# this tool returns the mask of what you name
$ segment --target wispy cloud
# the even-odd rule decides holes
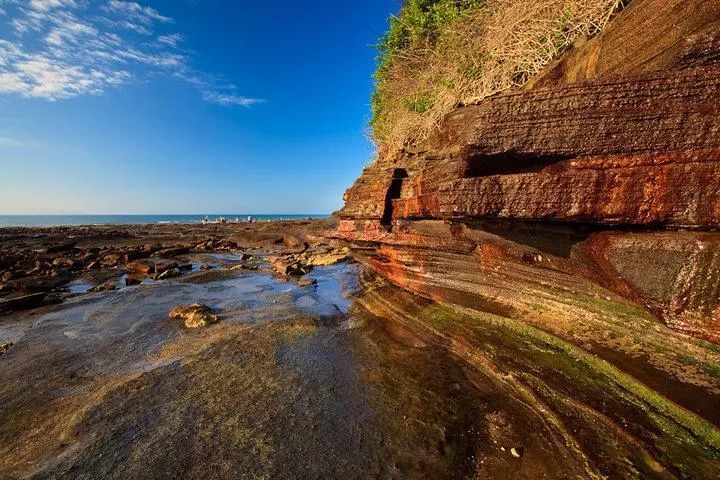
[[[174,20],[154,9],[133,1],[108,0],[99,5],[85,0],[0,0],[0,95],[11,95],[55,101],[83,95],[100,95],[110,88],[158,74],[183,79],[198,89],[205,101],[221,105],[249,107],[263,101],[238,95],[234,91],[234,87],[223,80],[193,68],[191,55],[179,47],[186,39],[181,33],[160,31],[173,26]],[[146,38],[157,35],[154,39]]]
[[[22,141],[17,140],[12,138],[0,136],[0,147],[9,147],[18,148],[30,146],[30,144]]]
[[[149,25],[156,21],[168,23],[173,22],[173,19],[162,15],[155,9],[148,7],[144,7],[136,2],[114,0],[110,0],[102,7],[103,11],[119,14],[129,19]]]
[[[175,48],[180,43],[184,40],[184,36],[180,34],[176,33],[174,34],[162,35],[158,37],[158,42],[165,45]]]
[[[235,106],[250,107],[257,104],[266,102],[264,99],[252,98],[229,94],[226,94],[215,92],[206,91],[201,94],[203,99],[208,102],[224,106]]]

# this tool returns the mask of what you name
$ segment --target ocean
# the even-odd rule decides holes
[[[94,225],[108,225],[116,224],[120,225],[135,224],[172,224],[201,223],[206,215],[194,215],[169,214],[165,215],[0,215],[0,227],[38,227],[61,226]],[[234,222],[236,218],[246,221],[249,216],[258,221],[303,219],[308,218],[328,218],[329,214],[283,214],[271,215],[249,214],[208,214],[208,218],[213,221],[222,216],[226,218],[228,222]]]

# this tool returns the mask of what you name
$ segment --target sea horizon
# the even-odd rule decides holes
[[[213,223],[223,216],[227,222],[232,223],[236,221],[246,221],[250,218],[257,221],[288,220],[327,218],[332,214],[313,214],[309,213],[291,214],[210,213],[208,214],[73,214],[64,215],[60,214],[46,215],[0,215],[0,228],[19,227],[52,227],[61,226],[126,225],[159,224],[186,224],[201,223],[206,217]]]

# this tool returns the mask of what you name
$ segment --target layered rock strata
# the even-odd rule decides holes
[[[569,51],[524,91],[507,93],[453,111],[426,142],[386,156],[367,167],[346,194],[337,236],[355,248],[356,256],[371,269],[400,286],[425,297],[522,320],[589,345],[612,343],[613,327],[602,331],[607,338],[582,333],[595,323],[592,302],[621,304],[619,322],[645,324],[643,318],[659,318],[673,330],[720,344],[720,233],[720,151],[720,3],[636,0],[602,34]]]

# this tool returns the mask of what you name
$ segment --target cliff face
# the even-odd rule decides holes
[[[522,320],[575,341],[605,349],[609,338],[582,333],[594,327],[609,335],[608,310],[635,308],[644,315],[659,317],[671,330],[720,343],[720,213],[720,2],[635,0],[602,34],[570,50],[523,91],[497,95],[479,104],[457,108],[424,143],[375,161],[347,192],[337,236],[353,246],[360,261],[398,286],[432,299]],[[631,314],[622,317],[622,322],[634,322]]]

